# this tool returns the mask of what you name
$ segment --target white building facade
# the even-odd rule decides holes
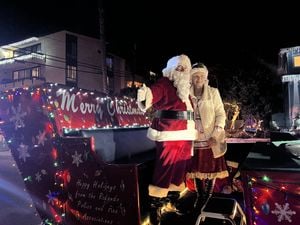
[[[278,71],[281,76],[283,85],[284,99],[284,113],[285,127],[290,128],[293,124],[294,120],[299,117],[300,113],[300,46],[293,47],[285,48],[280,49],[279,55]]]
[[[117,93],[120,89],[125,87],[126,83],[125,68],[125,60],[110,53],[108,58],[105,49],[105,44],[102,40],[66,31],[61,31],[40,37],[34,37],[0,47],[0,90],[2,90],[39,84],[46,82],[49,83],[55,83],[106,93]]]

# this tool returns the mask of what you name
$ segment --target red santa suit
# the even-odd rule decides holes
[[[142,110],[152,107],[157,110],[147,135],[149,139],[156,141],[156,158],[152,183],[149,187],[149,195],[156,197],[166,197],[169,191],[182,191],[185,187],[185,179],[188,168],[188,164],[191,157],[193,139],[194,141],[197,134],[193,117],[193,110],[191,102],[188,97],[184,102],[178,95],[178,91],[173,82],[169,77],[163,77],[150,87],[144,87],[145,101],[144,105],[139,104]],[[184,65],[189,63],[181,56],[177,56],[173,62],[168,63],[165,73],[170,72],[179,65],[183,65],[187,67],[189,72],[190,65]]]

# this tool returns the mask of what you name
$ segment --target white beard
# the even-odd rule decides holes
[[[190,81],[190,74],[186,72],[182,72],[174,71],[169,75],[172,75],[168,78],[173,81],[174,81],[174,87],[178,88],[177,89],[177,96],[184,102],[188,102],[189,100]]]

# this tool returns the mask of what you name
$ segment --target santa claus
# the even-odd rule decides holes
[[[163,76],[156,83],[149,87],[144,86],[138,90],[138,94],[137,98],[140,109],[145,111],[151,107],[156,110],[152,123],[147,134],[148,138],[156,142],[156,158],[152,182],[149,186],[149,196],[151,197],[152,209],[156,210],[170,200],[170,193],[178,193],[185,189],[185,179],[192,150],[192,143],[196,138],[197,132],[195,129],[195,124],[193,118],[193,108],[189,97],[190,83],[190,78],[191,62],[187,55],[179,55],[168,60],[166,68],[162,70]],[[150,218],[152,224],[158,224],[154,216],[150,214]]]

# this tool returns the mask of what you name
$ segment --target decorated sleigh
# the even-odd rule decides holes
[[[151,167],[144,165],[151,162],[154,144],[146,138],[146,131],[149,121],[138,108],[134,99],[108,97],[100,93],[96,93],[50,84],[37,87],[25,88],[11,90],[1,93],[0,105],[1,131],[21,173],[27,191],[30,195],[36,209],[44,224],[100,225],[109,224],[120,225],[127,224],[136,225],[140,224],[142,208],[138,202],[147,194],[142,191],[147,189],[139,186],[146,184],[149,176],[145,175]]]

